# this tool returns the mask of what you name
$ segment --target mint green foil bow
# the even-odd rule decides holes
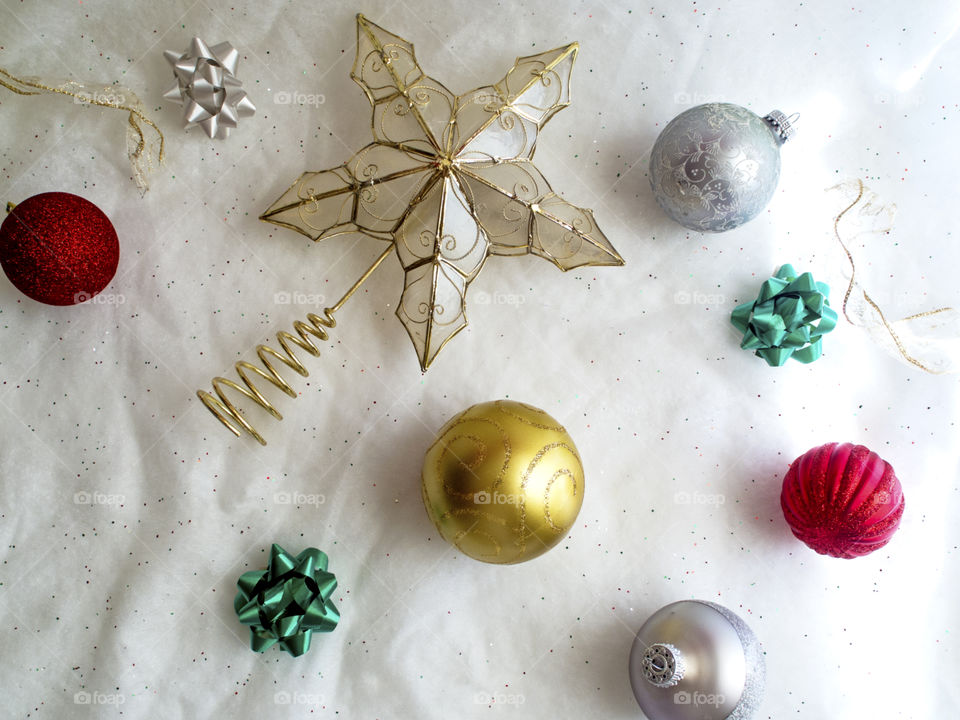
[[[737,306],[731,316],[731,322],[743,335],[740,348],[753,350],[771,366],[781,366],[791,357],[803,363],[813,362],[822,355],[821,336],[833,330],[838,320],[837,313],[828,306],[829,286],[815,281],[809,271],[798,276],[792,265],[784,264],[774,277],[764,282],[756,301]]]
[[[261,653],[277,643],[295,657],[306,653],[309,649],[313,631],[328,632],[334,630],[341,616],[330,598],[337,585],[336,577],[327,571],[328,559],[326,554],[314,548],[307,548],[294,557],[277,544],[272,544],[268,569],[246,572],[238,580],[239,591],[234,602],[235,610],[241,623],[251,627],[251,649]]]

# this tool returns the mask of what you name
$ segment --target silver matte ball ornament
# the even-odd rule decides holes
[[[655,142],[650,158],[650,181],[657,203],[673,220],[690,229],[705,232],[721,232],[738,227],[753,218],[767,205],[776,189],[780,172],[780,147],[794,132],[792,125],[797,116],[788,117],[779,111],[773,111],[763,118],[740,106],[727,103],[709,103],[688,109],[669,122]]]
[[[746,720],[754,714],[762,698],[765,676],[765,666],[757,639],[745,622],[729,609],[708,601],[686,600],[667,605],[652,615],[639,630],[632,646],[629,664],[630,679],[634,694],[643,712],[649,720]]]

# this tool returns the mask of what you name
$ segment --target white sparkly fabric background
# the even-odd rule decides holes
[[[956,191],[960,11],[953,2],[588,2],[489,3],[370,0],[363,6],[328,2],[0,2],[0,66],[16,74],[121,82],[138,93],[167,138],[167,161],[141,200],[123,155],[123,114],[0,91],[0,202],[58,189],[97,203],[117,225],[121,265],[102,302],[58,309],[32,302],[0,278],[0,497],[3,717],[639,718],[626,673],[634,630],[659,606],[687,597],[719,602],[741,615],[761,639],[769,672],[762,718],[946,718],[960,713],[958,377],[926,375],[876,348],[865,331],[841,321],[817,363],[774,369],[740,349],[728,313],[787,261],[829,283],[838,308],[850,270],[830,230],[840,204],[824,188],[857,176],[899,210],[893,232],[854,244],[859,277],[892,318],[959,302]],[[270,445],[232,438],[194,395],[291,322],[337,298],[383,247],[375,240],[345,236],[318,245],[256,218],[301,172],[337,166],[370,140],[368,100],[348,76],[354,59],[356,11],[413,42],[424,70],[458,93],[500,79],[516,57],[579,40],[571,103],[541,133],[536,163],[565,199],[590,208],[627,265],[561,273],[540,258],[493,258],[468,295],[469,328],[450,344],[425,376],[395,312],[403,275],[392,257],[344,308],[330,342],[293,399],[278,396],[283,422],[252,413]],[[568,538],[544,557],[518,567],[485,566],[461,555],[439,538],[420,504],[421,456],[443,421],[473,403],[503,396],[542,407],[567,426],[582,453],[588,482],[582,513]],[[754,222],[721,236],[689,233],[665,219],[651,197],[645,167],[663,124],[692,104],[717,100],[802,114],[797,137],[784,147],[782,181],[768,209]],[[866,444],[892,463],[906,490],[906,514],[891,544],[867,558],[844,561],[818,556],[792,537],[779,508],[780,482],[793,457],[833,439]],[[313,545],[329,553],[343,621],[302,657],[253,653],[231,607],[238,575],[265,566],[272,541],[294,552]],[[233,43],[242,55],[238,74],[258,109],[226,142],[180,130],[179,107],[160,98],[173,79],[162,50],[185,50],[192,36]],[[282,104],[280,93],[314,96],[315,104]]]

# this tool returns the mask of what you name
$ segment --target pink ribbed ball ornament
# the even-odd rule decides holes
[[[897,529],[904,510],[904,499],[901,485],[890,464],[866,447],[847,443],[829,443],[809,450],[793,462],[783,482],[781,505],[785,518],[795,536],[818,553],[840,558],[852,558],[868,554],[887,544]]]

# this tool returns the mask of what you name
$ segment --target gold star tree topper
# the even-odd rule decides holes
[[[531,253],[547,259],[564,271],[584,265],[622,265],[624,261],[597,226],[591,211],[572,205],[555,194],[532,160],[539,131],[556,112],[568,105],[570,76],[579,47],[576,42],[540,54],[519,58],[501,81],[458,96],[424,73],[416,61],[413,44],[357,15],[357,53],[351,77],[364,89],[373,107],[373,141],[338,168],[303,174],[260,218],[319,240],[354,231],[392,243],[405,272],[405,283],[396,314],[405,327],[417,351],[422,370],[426,370],[446,343],[466,325],[465,292],[490,255],[514,256]]]

